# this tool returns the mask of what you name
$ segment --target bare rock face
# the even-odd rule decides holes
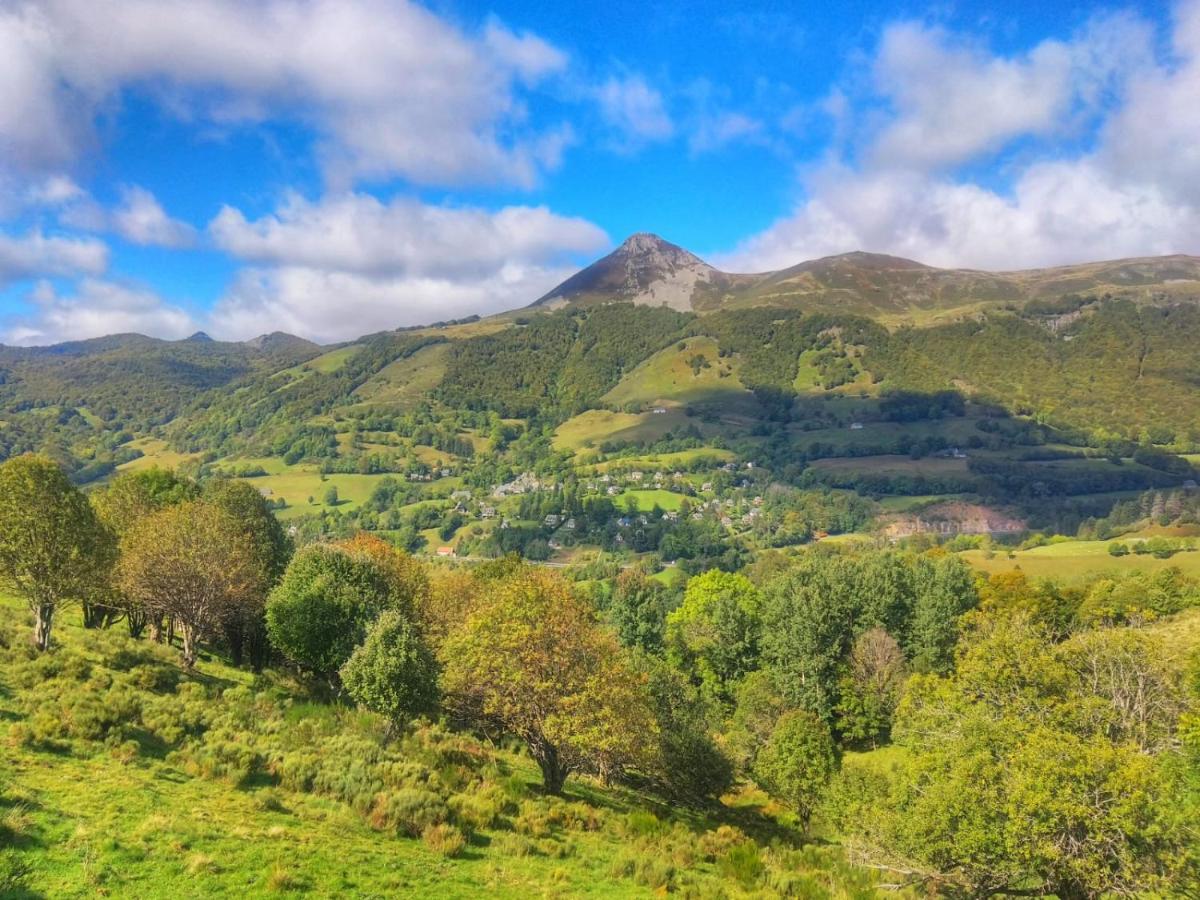
[[[936,504],[916,514],[894,516],[884,530],[886,536],[893,539],[924,533],[944,535],[971,534],[1016,534],[1028,529],[1027,522],[990,507],[974,504],[953,501]]]
[[[537,301],[537,305],[557,305],[561,302],[596,300],[631,302],[642,305],[667,306],[684,312],[693,309],[692,299],[698,285],[711,283],[717,271],[695,255],[652,234],[638,233],[631,236],[612,253],[579,272]]]

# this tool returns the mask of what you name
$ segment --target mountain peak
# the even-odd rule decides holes
[[[184,340],[191,342],[206,342],[210,343],[214,341],[208,334],[203,331],[198,331]]]
[[[640,232],[631,235],[613,252],[584,269],[536,302],[535,306],[558,302],[606,302],[616,300],[642,305],[667,306],[684,311],[693,309],[692,299],[697,285],[712,283],[716,270],[690,252],[652,233]]]

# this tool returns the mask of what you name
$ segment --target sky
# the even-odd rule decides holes
[[[0,0],[0,343],[38,345],[131,331],[177,340],[198,330],[233,341],[280,329],[328,344],[375,331],[525,306],[635,231],[652,231],[728,271],[765,271],[860,248],[950,267],[1017,269],[1141,255],[1200,252],[1200,0],[1113,4],[1022,2],[634,2],[407,0]]]

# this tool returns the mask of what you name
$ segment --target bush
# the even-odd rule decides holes
[[[414,626],[401,613],[390,611],[382,614],[365,639],[341,669],[341,679],[348,693],[359,704],[386,717],[393,727],[417,716],[432,711],[436,705],[438,668],[432,653]]]
[[[441,796],[430,791],[415,789],[402,789],[389,793],[382,793],[377,797],[368,817],[371,826],[379,830],[392,830],[410,837],[420,837],[428,828],[445,823],[449,817],[449,808]]]
[[[451,858],[459,856],[466,846],[467,840],[463,833],[453,825],[447,824],[438,824],[426,827],[423,831],[421,836],[424,843],[429,849],[446,857]]]
[[[764,867],[757,844],[749,839],[731,847],[717,861],[717,870],[726,878],[737,881],[746,888],[753,888],[763,875]]]

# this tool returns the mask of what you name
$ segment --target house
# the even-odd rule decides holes
[[[550,527],[557,527],[561,521],[561,517],[556,514],[546,514],[544,521],[545,526]]]
[[[644,473],[640,471],[633,471],[628,476],[630,480],[637,482],[642,482],[644,475]]]
[[[626,528],[632,526],[632,520],[628,517],[620,517],[617,523],[619,527]]]
[[[713,482],[704,482],[701,487],[701,492],[709,492],[713,490]]]
[[[439,557],[455,557],[455,551],[453,547],[449,546],[442,546],[436,549],[436,555]]]
[[[490,519],[495,517],[497,513],[496,507],[487,505],[480,506],[480,517],[484,519]]]
[[[563,545],[558,540],[551,538],[548,542],[548,546],[553,550],[558,550],[562,549]]]
[[[859,422],[852,422],[849,426],[849,430],[862,430],[864,427],[863,423]]]
[[[616,486],[609,486],[606,490],[606,494],[609,496],[615,496],[620,493],[620,489]]]
[[[722,526],[728,528],[733,526],[733,520],[729,516],[725,516],[720,519]]]
[[[577,526],[576,520],[573,518],[568,518],[564,526],[568,530],[575,530]]]
[[[664,407],[659,406],[653,408],[652,413],[657,415],[660,414],[665,414],[668,410]]]

